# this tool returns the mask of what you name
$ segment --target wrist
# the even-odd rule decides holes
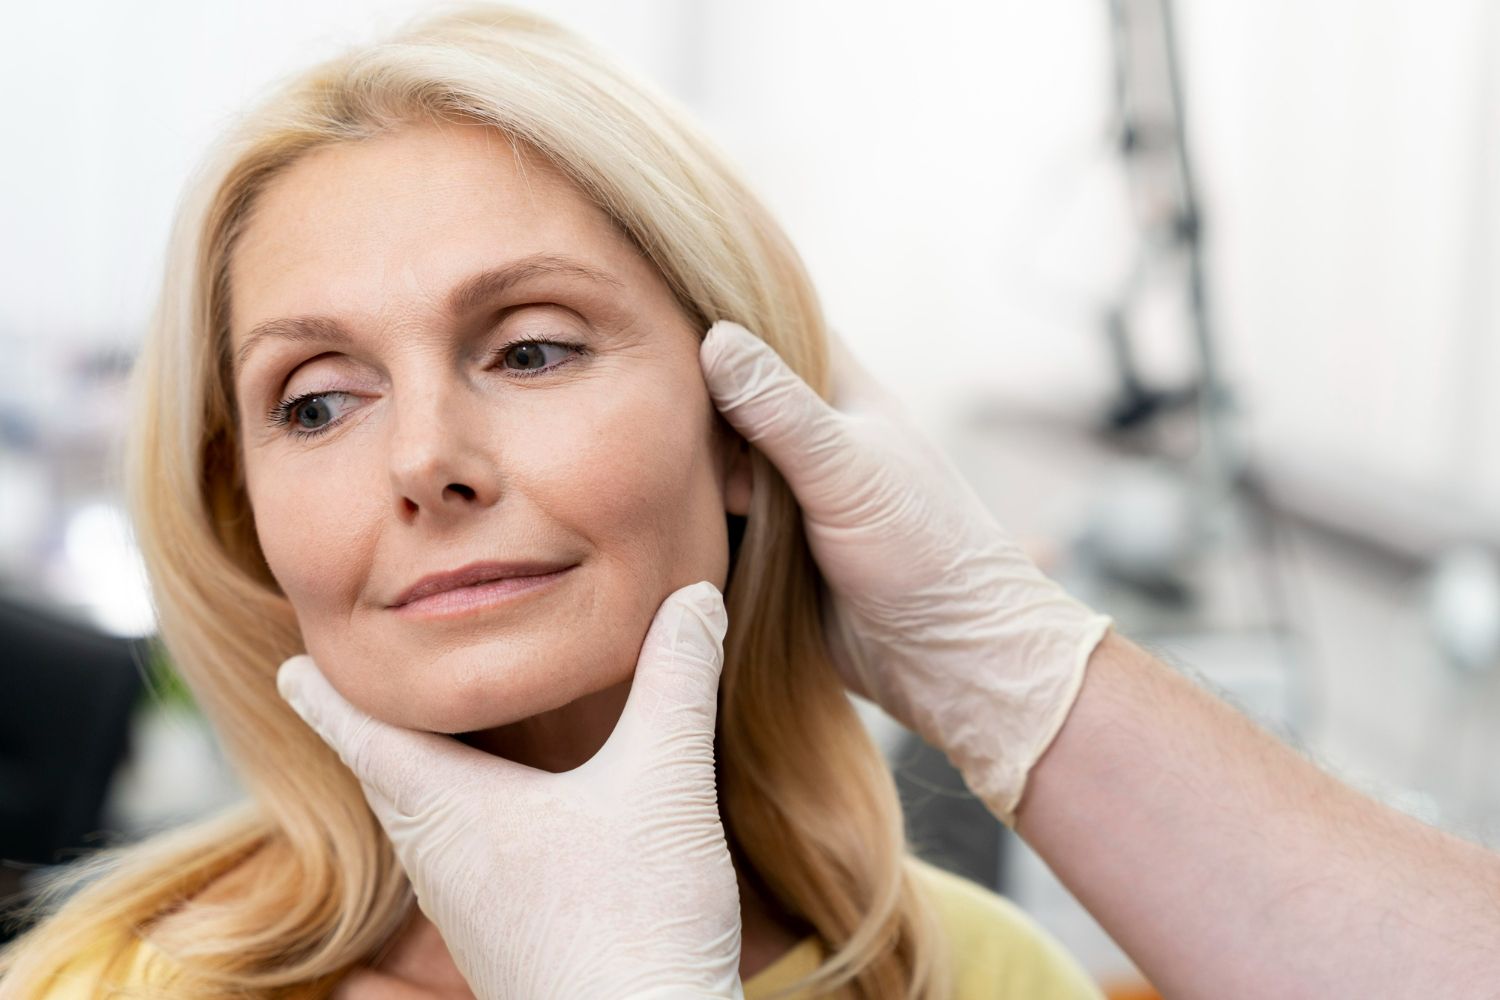
[[[1041,622],[1012,622],[992,637],[1003,662],[992,662],[969,678],[963,690],[949,691],[942,718],[935,720],[941,746],[975,795],[1008,827],[1015,828],[1016,813],[1035,766],[1054,744],[1080,698],[1089,667],[1112,630],[1113,620],[1059,593],[1048,610],[1052,620]]]
[[[1040,810],[1050,812],[1049,787],[1067,786],[1067,773],[1077,765],[1074,758],[1100,744],[1100,726],[1117,727],[1133,723],[1129,716],[1138,710],[1126,705],[1120,686],[1139,682],[1135,675],[1140,669],[1137,661],[1150,656],[1116,630],[1111,627],[1089,654],[1077,695],[1050,742],[1036,761],[1028,778],[1026,793],[1017,804],[1010,827],[1025,838],[1020,822],[1031,817],[1027,830],[1035,826],[1035,816]]]

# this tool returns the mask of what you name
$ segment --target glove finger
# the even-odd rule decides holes
[[[348,702],[327,680],[310,656],[302,654],[286,659],[277,672],[278,693],[339,756],[369,792],[373,791],[404,815],[417,815],[432,795],[462,780],[478,768],[521,770],[519,765],[493,757],[444,735],[407,729],[379,721]]]
[[[705,735],[711,740],[715,730],[718,685],[723,661],[722,641],[727,630],[727,616],[721,594],[713,584],[703,581],[675,591],[663,601],[644,640],[629,695],[621,719],[599,757],[635,752],[643,746],[671,746],[668,738],[677,735]]]
[[[849,451],[843,417],[787,366],[771,347],[739,324],[720,320],[709,329],[700,348],[700,358],[709,390],[718,409],[736,430],[765,454],[783,475],[804,507],[824,504],[823,490],[831,470],[841,468],[840,459],[847,465]]]

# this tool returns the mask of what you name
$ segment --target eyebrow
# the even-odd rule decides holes
[[[625,287],[624,282],[612,274],[574,258],[559,254],[537,253],[503,265],[476,273],[464,279],[449,292],[444,308],[449,317],[461,316],[500,296],[520,283],[542,275],[560,275],[579,278],[621,289]],[[273,319],[256,324],[234,356],[233,372],[238,373],[255,346],[266,339],[280,339],[295,342],[328,342],[347,344],[353,339],[339,321],[330,317],[314,315]]]

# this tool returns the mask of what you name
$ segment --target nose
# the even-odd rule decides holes
[[[444,520],[493,505],[500,497],[498,460],[490,447],[490,426],[479,400],[461,384],[412,391],[396,398],[389,442],[389,469],[398,516],[410,522],[420,518]]]

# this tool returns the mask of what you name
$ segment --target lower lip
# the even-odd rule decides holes
[[[453,618],[503,605],[543,589],[564,577],[573,567],[546,574],[506,578],[435,593],[392,609],[403,617],[417,619],[444,619]]]

